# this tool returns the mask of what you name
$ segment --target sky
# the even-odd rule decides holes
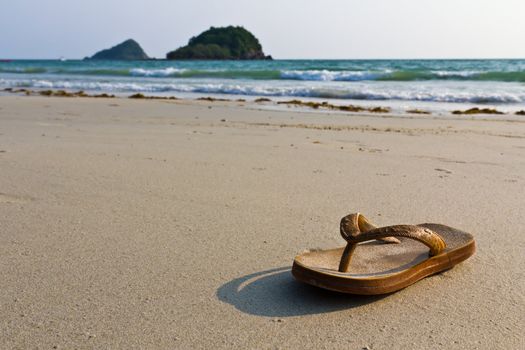
[[[149,56],[163,58],[167,52],[186,44],[189,38],[213,26],[242,25],[259,38],[265,52],[279,59],[302,59],[429,58],[525,58],[525,22],[522,17],[525,12],[525,0],[282,0],[88,0],[0,0],[0,58],[84,58],[129,38],[137,40]]]

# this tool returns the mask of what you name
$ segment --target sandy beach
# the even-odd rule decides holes
[[[523,270],[525,263],[525,117],[506,115],[486,117],[327,113],[238,102],[226,102],[72,98],[9,95],[0,97],[0,349],[335,349],[524,349],[525,281]],[[477,254],[453,269],[421,281],[392,295],[376,297],[342,295],[297,283],[289,272],[294,256],[305,249],[339,247],[345,244],[339,234],[339,219],[351,212],[362,212],[379,225],[431,222],[446,224],[475,234]]]

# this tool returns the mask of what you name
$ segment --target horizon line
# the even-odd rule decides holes
[[[362,60],[362,61],[369,60],[378,60],[376,61],[385,60],[525,60],[525,57],[445,57],[436,57],[420,58],[416,57],[404,58],[397,57],[389,58],[275,58],[272,54],[273,61],[312,60],[357,60],[355,61]],[[65,59],[71,61],[82,61],[90,57],[88,56],[81,58],[72,58],[64,56],[59,56],[56,58],[26,58],[0,57],[0,62],[4,61],[41,60],[53,61]],[[165,58],[152,57],[148,59],[136,60],[93,60],[96,61],[175,61],[173,62],[182,61],[256,61],[266,61],[264,60],[212,60],[202,59],[172,60]]]

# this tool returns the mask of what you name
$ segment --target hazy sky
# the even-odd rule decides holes
[[[259,38],[266,53],[278,58],[525,58],[525,0],[259,0],[57,0],[0,0],[0,57],[19,58],[81,58],[130,38],[136,39],[150,56],[164,57],[167,52],[187,43],[189,38],[212,26],[243,25]]]

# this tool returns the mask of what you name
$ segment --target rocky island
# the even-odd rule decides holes
[[[263,53],[262,47],[258,39],[250,32],[244,28],[239,26],[229,26],[217,28],[213,27],[197,36],[190,39],[188,45],[179,48],[168,53],[166,58],[170,60],[251,60],[273,59]]]
[[[145,60],[150,59],[141,47],[134,39],[129,39],[113,47],[98,52],[94,55],[87,59],[100,60]]]

